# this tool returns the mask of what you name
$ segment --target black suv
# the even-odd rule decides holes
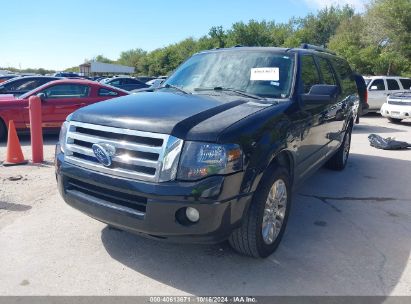
[[[215,243],[228,239],[234,249],[249,256],[266,257],[276,249],[283,235],[290,209],[292,188],[325,163],[331,169],[342,170],[346,165],[350,149],[351,131],[357,114],[359,99],[353,73],[346,61],[320,48],[305,45],[301,48],[239,47],[206,51],[194,55],[180,66],[167,80],[162,87],[96,104],[81,109],[70,115],[62,127],[59,143],[56,148],[56,169],[59,191],[69,205],[109,225],[156,239],[184,242]]]

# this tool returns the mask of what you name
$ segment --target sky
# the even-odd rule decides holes
[[[359,11],[363,10],[365,0],[235,0],[158,0],[154,1],[144,0],[39,0],[35,1],[19,0],[0,0],[0,67],[33,68],[41,68],[60,70],[77,65],[100,54],[114,60],[118,59],[120,52],[135,48],[141,48],[148,51],[177,42],[188,37],[198,38],[206,34],[212,26],[222,26],[226,29],[239,20],[247,23],[250,19],[286,22],[292,17],[304,17],[310,12],[314,13],[320,8],[334,4],[349,4]]]

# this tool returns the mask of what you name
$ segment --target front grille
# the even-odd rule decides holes
[[[98,186],[85,182],[76,179],[68,178],[67,183],[67,191],[75,191],[101,199],[112,204],[117,205],[134,210],[139,212],[146,213],[147,198],[136,195],[127,193]]]
[[[411,101],[407,101],[395,100],[390,100],[389,98],[388,103],[388,104],[397,105],[409,106],[411,105]]]
[[[163,161],[164,156],[170,143],[174,143],[176,139],[170,135],[125,129],[71,121],[68,128],[65,149],[65,160],[70,163],[96,171],[112,175],[146,181],[158,182]],[[108,167],[101,164],[95,156],[92,148],[93,144],[104,144],[109,145],[115,148],[115,153],[111,157],[112,164]]]

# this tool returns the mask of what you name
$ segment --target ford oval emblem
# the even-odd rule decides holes
[[[105,147],[101,144],[93,144],[92,147],[94,154],[98,161],[103,165],[107,167],[108,167],[112,164],[111,153],[105,149]]]

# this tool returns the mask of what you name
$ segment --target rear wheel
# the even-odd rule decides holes
[[[7,129],[5,124],[0,118],[0,141],[2,141],[6,140],[7,134]]]
[[[288,217],[291,202],[290,179],[287,169],[283,167],[277,166],[263,181],[255,193],[253,199],[249,208],[243,219],[242,225],[238,229],[234,230],[229,239],[230,245],[238,252],[245,255],[261,258],[267,257],[275,251],[279,244],[284,233]]]
[[[332,157],[326,164],[326,167],[333,170],[337,170],[340,171],[344,169],[347,163],[350,150],[351,143],[351,139],[352,127],[351,124],[347,129],[342,143],[340,147],[337,151]]]
[[[388,117],[388,120],[393,123],[399,123],[403,120],[401,119]]]

